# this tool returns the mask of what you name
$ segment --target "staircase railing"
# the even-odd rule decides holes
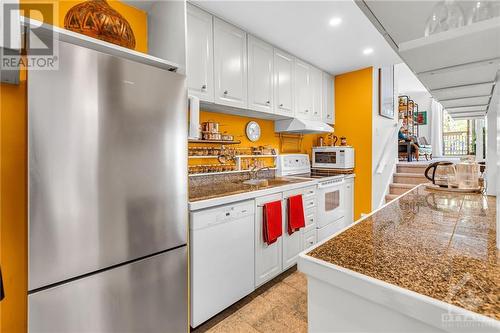
[[[455,156],[470,155],[470,140],[468,131],[456,131],[454,132],[447,132],[443,133],[443,137],[444,155],[447,156]]]

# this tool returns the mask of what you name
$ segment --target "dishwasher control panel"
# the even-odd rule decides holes
[[[193,230],[203,228],[212,225],[226,222],[243,218],[247,216],[253,216],[255,211],[255,205],[253,200],[248,201],[225,205],[198,211],[190,212],[190,228]]]

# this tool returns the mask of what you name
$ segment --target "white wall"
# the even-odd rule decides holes
[[[487,142],[486,165],[487,175],[488,195],[497,195],[497,171],[499,160],[497,151],[499,143],[500,137],[498,137],[498,130],[497,125],[498,112],[498,96],[496,103],[492,102],[486,118],[487,133]]]
[[[497,223],[496,224],[496,236],[497,248],[500,249],[500,79],[498,79],[495,86],[490,106],[488,110],[486,123],[487,129],[487,146],[486,165],[488,190],[486,194],[496,196]]]
[[[389,185],[392,181],[393,174],[397,161],[397,131],[393,130],[397,128],[397,112],[394,119],[385,118],[379,115],[378,96],[378,68],[374,66],[373,73],[373,80],[372,135],[372,210],[378,209],[384,202],[385,196],[388,192]],[[395,94],[395,105],[397,109],[396,96]],[[382,161],[383,165],[379,165]]]

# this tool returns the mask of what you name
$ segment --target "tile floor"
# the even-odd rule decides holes
[[[203,332],[212,333],[256,333],[279,332],[307,332],[307,281],[305,275],[297,271],[294,267],[259,288],[251,294],[241,300],[192,331],[194,333],[199,333]]]

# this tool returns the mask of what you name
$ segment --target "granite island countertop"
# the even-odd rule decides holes
[[[421,185],[312,250],[305,255],[350,271],[370,277],[497,320],[500,320],[500,275],[499,252],[496,246],[496,217],[495,198],[476,194],[463,194],[428,190]]]

